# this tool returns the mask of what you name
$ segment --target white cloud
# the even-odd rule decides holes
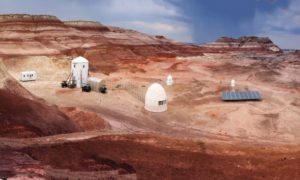
[[[110,3],[106,4],[109,6],[109,10],[115,13],[126,15],[136,15],[140,16],[149,15],[154,16],[152,15],[161,16],[181,16],[176,7],[175,7],[163,0],[134,0],[110,0]]]
[[[138,29],[142,30],[140,31],[142,32],[154,35],[162,35],[168,37],[177,37],[176,40],[184,42],[193,42],[192,33],[190,25],[182,22],[176,21],[168,22],[170,23],[164,22],[165,23],[158,22],[154,22],[134,21],[130,21],[132,22],[128,22],[128,24],[131,24],[131,28]]]
[[[180,41],[189,42],[193,42],[192,33],[192,26],[186,23],[181,20],[187,18],[181,13],[180,8],[168,2],[170,0],[53,0],[49,1],[39,0],[0,0],[0,14],[9,13],[47,14],[54,15],[63,20],[86,20],[99,21],[104,24],[117,26],[125,28],[129,28],[149,34],[159,34]]]
[[[268,36],[277,44],[282,48],[296,48],[300,49],[300,27],[299,23],[300,19],[299,13],[300,5],[300,1],[292,1],[289,5],[289,7],[284,9],[282,8],[278,8],[270,14],[257,11],[255,17],[254,22],[256,27],[259,31],[258,36]]]
[[[284,33],[280,31],[271,31],[269,35],[269,36],[274,43],[280,45],[281,48],[288,49],[300,49],[300,43],[299,45],[300,39],[300,34]]]
[[[171,4],[166,0],[146,0],[142,1],[138,0],[133,0],[129,1],[123,0],[112,0],[111,3],[105,3],[107,10],[104,10],[105,15],[110,16],[109,21],[104,21],[104,24],[108,24],[116,26],[120,26],[140,31],[141,32],[153,35],[162,35],[168,38],[174,39],[178,41],[189,42],[193,42],[192,31],[192,26],[182,21],[177,20],[187,18],[181,13],[179,8]]]
[[[172,25],[160,23],[161,22],[152,23],[140,21],[131,21],[133,22],[129,22],[133,25],[137,27],[149,29],[154,31],[169,32],[173,32],[175,29]]]

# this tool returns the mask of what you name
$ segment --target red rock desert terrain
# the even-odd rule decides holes
[[[179,42],[160,36],[152,36],[123,28],[105,26],[97,22],[77,21],[63,22],[54,16],[17,15],[0,15],[0,171],[0,177],[12,179],[176,179],[300,179],[300,55],[298,51],[283,51],[268,38],[254,37],[243,37],[236,39],[223,37],[213,43],[201,45],[191,45]],[[97,77],[105,80],[108,94],[93,92],[87,93],[77,89],[61,88],[59,84],[69,76],[71,60],[81,55],[89,60],[90,76]],[[144,97],[148,86],[155,82],[159,83],[165,88],[168,99],[168,110],[161,113],[148,112],[144,108]],[[221,95],[224,90],[247,90],[260,91],[263,100],[253,101],[224,102]],[[37,71],[37,81],[20,82],[20,72],[30,70]],[[166,78],[170,73],[174,80],[174,86],[166,86]],[[229,85],[232,78],[237,81],[234,89]]]

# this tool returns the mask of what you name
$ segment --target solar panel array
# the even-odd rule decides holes
[[[222,94],[222,100],[225,101],[238,101],[255,100],[261,100],[261,96],[259,92],[257,91],[238,91],[234,92],[228,91],[223,91]]]

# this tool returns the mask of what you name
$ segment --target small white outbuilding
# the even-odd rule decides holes
[[[167,97],[166,93],[164,89],[160,84],[156,83],[153,83],[148,89],[145,96],[145,109],[152,112],[163,112],[167,110]]]
[[[21,81],[25,82],[26,81],[32,81],[36,80],[36,72],[34,71],[24,71],[26,72],[21,72]]]
[[[89,77],[88,80],[88,84],[90,85],[91,89],[91,90],[99,92],[101,87],[105,87],[105,81],[102,79],[97,78],[93,77]]]
[[[78,88],[80,88],[86,85],[87,84],[88,76],[89,63],[88,60],[83,57],[80,56],[72,60],[71,65],[72,80],[75,80],[76,86]]]
[[[168,86],[172,86],[173,84],[173,79],[171,75],[168,75],[166,82],[166,83]]]
[[[235,87],[236,83],[235,80],[231,80],[231,87]]]

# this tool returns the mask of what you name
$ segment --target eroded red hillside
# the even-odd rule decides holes
[[[110,127],[109,123],[106,121],[101,117],[98,114],[86,111],[80,110],[74,107],[62,107],[64,108],[60,108],[65,114],[83,129],[86,131],[90,131],[104,129],[109,129]]]
[[[3,90],[0,90],[0,137],[12,137],[16,138],[23,137],[35,137],[51,135],[64,133],[68,133],[81,131],[81,129],[77,126],[64,114],[55,106],[50,106],[39,102],[24,98],[20,96],[7,92]]]
[[[99,60],[141,59],[141,57],[158,56],[175,56],[179,54],[196,54],[201,55],[201,49],[196,46],[189,45],[157,36],[151,36],[134,31],[115,27],[108,27],[103,25],[98,22],[82,21],[73,21],[63,22],[54,16],[38,15],[15,14],[13,15],[0,15],[0,55],[47,55],[70,54],[75,56],[80,55],[96,55]]]

